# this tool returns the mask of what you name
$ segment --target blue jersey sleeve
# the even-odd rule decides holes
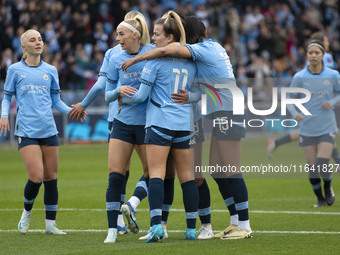
[[[122,99],[123,103],[126,104],[135,104],[144,102],[147,99],[150,92],[152,88],[152,87],[143,83],[142,83],[139,88],[137,92],[132,96],[130,98],[125,96]]]
[[[141,83],[145,84],[152,87],[153,86],[157,76],[157,60],[149,60],[145,65],[142,71],[141,77],[140,79]]]
[[[96,82],[91,89],[87,95],[83,100],[81,104],[84,108],[87,108],[99,95],[105,88],[106,86],[106,76],[99,76]]]
[[[201,61],[207,58],[207,57],[211,57],[211,52],[208,48],[204,47],[201,46],[204,44],[198,43],[196,44],[186,44],[185,46],[187,47],[191,54],[194,61]]]
[[[52,82],[51,83],[51,93],[58,93],[59,95],[60,91],[59,81],[57,69],[53,66],[52,65],[50,74]]]
[[[105,76],[106,78],[108,71],[109,62],[111,55],[111,51],[114,49],[109,49],[105,54],[101,68],[99,74],[99,76]]]
[[[338,103],[339,101],[340,103],[340,76],[339,72],[337,72],[334,83],[334,92],[336,95],[334,98],[329,101],[332,106],[332,107]]]
[[[52,103],[53,108],[54,108],[62,113],[67,114],[68,114],[71,109],[70,107],[69,107],[61,100],[60,95],[59,93],[51,93]]]
[[[4,87],[4,94],[10,96],[15,95],[16,91],[16,87],[15,86],[17,82],[17,76],[15,72],[14,68],[11,68],[11,65],[8,70]]]
[[[117,82],[119,78],[119,71],[117,68],[117,63],[115,62],[115,58],[113,55],[110,59],[108,66],[108,69],[111,71],[107,73],[106,87],[105,94],[105,99],[107,102],[111,102],[114,101],[120,96],[119,89],[117,86]]]
[[[9,95],[5,94],[3,98],[2,104],[1,107],[2,112],[1,113],[1,118],[8,118],[9,112],[11,101],[12,95]]]

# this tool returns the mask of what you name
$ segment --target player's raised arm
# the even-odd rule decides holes
[[[152,59],[160,57],[169,56],[188,58],[191,58],[192,56],[190,52],[187,47],[179,45],[177,42],[168,45],[164,47],[156,48],[139,55],[138,55],[123,62],[122,66],[121,64],[121,70],[126,71],[128,67],[129,67],[141,61]]]

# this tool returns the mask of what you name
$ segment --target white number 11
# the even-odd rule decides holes
[[[179,69],[175,68],[173,68],[173,72],[176,74],[175,81],[174,89],[174,93],[178,93],[179,81],[180,75],[181,73]],[[181,70],[183,74],[182,89],[184,90],[187,84],[188,75],[188,71],[187,69],[183,69]]]

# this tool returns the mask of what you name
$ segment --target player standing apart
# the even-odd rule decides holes
[[[307,46],[307,58],[310,64],[294,75],[291,85],[294,88],[303,88],[310,91],[311,95],[311,99],[303,105],[309,111],[311,115],[306,115],[296,110],[293,105],[289,105],[289,110],[296,121],[300,122],[300,127],[299,131],[300,139],[299,143],[303,149],[306,160],[309,167],[309,179],[317,199],[317,203],[313,207],[319,207],[327,204],[332,205],[335,199],[331,184],[332,176],[329,167],[329,160],[332,153],[335,135],[338,130],[333,108],[336,103],[340,101],[340,95],[334,97],[334,93],[340,93],[340,76],[338,72],[329,68],[325,67],[322,60],[325,50],[322,42],[318,40],[311,40]],[[325,196],[323,196],[320,177],[323,179]],[[291,96],[293,99],[299,95],[293,92]]]
[[[10,66],[8,71],[4,89],[4,98],[2,104],[2,117],[0,120],[0,135],[5,135],[9,129],[9,125],[8,114],[12,96],[15,95],[17,108],[17,114],[14,134],[18,137],[18,148],[21,154],[27,171],[28,179],[24,192],[24,209],[18,227],[19,232],[24,234],[28,232],[34,201],[38,194],[40,187],[43,181],[45,187],[44,194],[44,200],[46,216],[46,234],[67,234],[57,228],[55,223],[57,211],[58,200],[57,173],[59,161],[59,145],[56,126],[53,115],[52,107],[67,115],[71,109],[60,100],[60,89],[58,75],[56,68],[42,61],[41,56],[44,46],[42,38],[38,31],[31,29],[25,32],[21,37],[21,42],[23,50],[23,57],[21,61]],[[86,113],[84,112],[77,117],[82,121],[86,118]]]

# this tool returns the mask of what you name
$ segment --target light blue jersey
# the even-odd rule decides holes
[[[328,100],[333,107],[340,99],[340,95],[334,97],[334,93],[339,94],[340,92],[340,77],[339,72],[326,67],[318,74],[312,74],[306,66],[305,68],[294,75],[291,85],[291,87],[303,88],[311,92],[311,99],[302,105],[312,114],[310,115],[304,115],[304,119],[300,123],[299,135],[314,137],[338,131],[335,115],[333,109],[327,110],[321,105]],[[288,108],[293,116],[294,116],[299,112],[291,105]],[[290,98],[298,98],[298,93],[291,93]]]
[[[139,88],[140,84],[139,79],[146,61],[139,62],[136,64],[128,68],[125,72],[121,70],[121,66],[124,61],[134,56],[127,53],[128,51],[124,50],[119,53],[112,56],[109,62],[108,69],[109,71],[107,77],[107,86],[106,90],[109,92],[115,90],[119,91],[119,87],[124,85],[128,85],[132,87]],[[122,122],[127,125],[145,125],[145,115],[146,111],[147,101],[138,104],[118,106],[117,112],[114,118]],[[139,54],[143,53],[154,48],[154,45],[147,45],[145,46],[141,46],[138,53]],[[120,83],[119,85],[118,80]]]
[[[180,93],[179,88],[189,91],[192,83],[194,82],[196,75],[196,66],[194,62],[189,59],[169,57],[165,60],[159,60],[155,59],[151,60],[146,63],[141,76],[141,83],[152,87],[150,94],[150,98],[147,109],[146,122],[145,127],[155,126],[175,131],[189,131],[193,129],[193,114],[191,104],[182,104],[174,103],[171,97],[171,93]]]
[[[217,111],[233,111],[233,101],[231,92],[225,88],[218,88],[219,85],[223,84],[227,84],[232,86],[236,86],[236,83],[229,57],[223,47],[210,39],[204,39],[203,42],[189,45],[190,44],[185,45],[189,50],[197,66],[197,77],[202,90],[206,92],[209,96],[207,96],[207,115]]]
[[[17,115],[15,129],[15,136],[34,138],[47,138],[58,134],[53,116],[52,107],[66,114],[72,109],[68,107],[60,100],[60,90],[57,69],[53,66],[41,61],[37,67],[28,66],[22,59],[21,61],[10,66],[8,70],[4,90],[4,94],[10,98],[15,94],[17,110]]]
[[[110,58],[121,51],[121,47],[120,44],[119,44],[114,47],[106,51],[101,68],[100,70],[98,79],[87,95],[81,103],[84,108],[87,108],[97,97],[103,90],[105,90],[106,85],[107,73],[110,71],[108,70],[109,62]],[[117,111],[118,104],[116,101],[109,104],[109,109],[108,122],[112,122],[114,118],[114,113],[118,112]]]

